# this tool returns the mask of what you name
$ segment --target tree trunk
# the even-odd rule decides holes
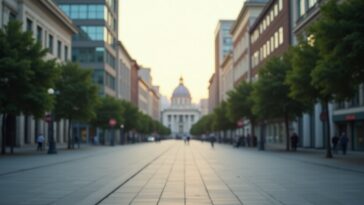
[[[286,151],[289,151],[290,149],[290,143],[289,128],[289,118],[287,113],[285,113],[285,118],[284,116],[285,120],[285,124],[286,138]]]
[[[251,134],[253,138],[255,135],[255,124],[256,124],[254,119],[250,119],[251,127]]]
[[[67,144],[67,149],[71,149],[71,124],[72,126],[71,122],[72,124],[72,119],[69,119],[68,130],[68,135],[67,133],[68,137]]]
[[[5,137],[6,131],[6,113],[3,113],[2,116],[2,146],[1,151],[2,155],[5,155],[6,153],[6,135]]]
[[[331,144],[330,129],[329,112],[328,106],[329,102],[328,100],[324,100],[322,105],[323,109],[324,115],[323,117],[325,118],[323,122],[325,127],[326,127],[326,158],[333,158],[332,152],[331,149]]]

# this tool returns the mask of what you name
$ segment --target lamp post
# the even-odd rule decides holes
[[[48,130],[48,143],[49,145],[48,154],[57,154],[56,145],[54,140],[53,131],[54,114],[53,109],[50,113],[50,116],[48,122],[49,123]],[[52,95],[56,94],[54,89],[53,88],[49,88],[48,90],[48,94]]]
[[[121,131],[120,136],[120,144],[124,144],[125,143],[124,134],[124,124],[121,124],[120,127]]]

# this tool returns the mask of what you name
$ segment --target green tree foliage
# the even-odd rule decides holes
[[[199,135],[206,134],[212,131],[213,115],[214,114],[208,114],[210,115],[206,115],[199,119],[191,128],[190,132],[194,135]]]
[[[134,106],[134,105],[129,102],[122,100],[124,101],[121,101],[123,108],[124,106],[123,118],[125,119],[124,126],[124,130],[127,132],[137,128],[138,124],[138,121],[135,119],[138,119],[138,108]]]
[[[255,103],[253,107],[253,111],[259,118],[263,120],[268,119],[284,119],[286,131],[286,150],[289,150],[289,120],[302,114],[304,107],[302,103],[289,97],[290,87],[285,83],[285,79],[288,72],[292,69],[290,61],[291,57],[287,54],[280,58],[275,58],[269,59],[265,66],[260,70],[259,75],[259,79],[255,85],[253,93],[253,98]]]
[[[47,50],[42,48],[40,43],[35,42],[30,32],[23,32],[21,29],[21,23],[17,21],[10,21],[9,24],[0,30],[0,91],[0,111],[3,117],[3,136],[5,136],[5,123],[7,115],[16,115],[22,113],[26,115],[32,115],[38,118],[44,115],[45,112],[50,110],[52,106],[52,98],[46,91],[53,86],[58,73],[54,60],[44,60]],[[3,137],[3,142],[2,153],[5,154],[5,137]]]
[[[68,134],[68,148],[72,147],[71,146],[71,140],[70,131],[72,124],[73,120],[87,122],[92,120],[95,116],[95,108],[97,104],[98,100],[97,87],[92,81],[92,71],[90,70],[81,68],[78,64],[72,63],[67,63],[60,65],[61,74],[56,83],[56,92],[55,115],[57,119],[68,119],[70,123]]]
[[[343,100],[351,98],[357,93],[358,85],[364,82],[364,60],[363,56],[364,50],[364,1],[360,0],[346,0],[344,1],[330,0],[322,6],[319,20],[314,23],[310,31],[315,40],[315,45],[319,50],[320,54],[320,58],[315,68],[312,72],[312,83],[319,91],[321,96],[332,96],[338,100]],[[346,82],[344,83],[337,83],[339,82]]]
[[[254,100],[252,98],[253,84],[242,81],[235,89],[227,93],[229,97],[227,103],[228,103],[227,110],[228,115],[229,119],[233,122],[237,122],[244,117],[250,120],[250,122],[252,125],[252,134],[254,137],[255,133],[254,134],[256,117],[252,110],[254,104]]]
[[[228,105],[226,101],[222,101],[219,105],[219,106],[215,108],[213,114],[213,118],[212,127],[214,131],[218,131],[231,129],[235,127],[235,122],[232,121],[228,116]]]
[[[292,70],[289,71],[285,80],[287,85],[290,86],[290,96],[295,99],[302,102],[307,108],[309,107],[313,107],[315,103],[320,102],[322,106],[322,114],[325,115],[324,118],[329,119],[329,111],[328,106],[329,102],[333,99],[333,93],[323,92],[320,89],[320,88],[313,79],[316,74],[315,71],[317,68],[318,63],[322,58],[316,44],[300,39],[298,44],[295,48],[291,50],[292,58]],[[326,132],[326,158],[332,158],[331,148],[330,133],[330,123],[327,121],[323,121]]]
[[[117,99],[112,97],[107,96],[102,98],[101,97],[99,105],[96,108],[96,117],[93,121],[93,124],[97,127],[99,127],[103,129],[107,129],[110,128],[109,121],[111,119],[115,119],[117,123],[116,124],[115,126],[118,127],[122,124],[123,124],[125,119],[123,118],[124,108],[122,105],[121,101]]]

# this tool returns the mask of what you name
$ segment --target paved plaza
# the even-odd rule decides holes
[[[0,156],[0,204],[8,205],[23,204],[91,204],[111,205],[122,204],[157,204],[164,205],[185,204],[204,205],[209,204],[220,205],[246,204],[259,205],[281,204],[288,205],[339,205],[343,204],[354,205],[364,205],[364,162],[362,153],[351,153],[347,156],[337,156],[333,159],[324,159],[322,151],[302,150],[296,153],[287,153],[281,150],[270,150],[262,152],[252,148],[243,148],[237,149],[227,145],[216,144],[212,149],[209,143],[193,141],[187,146],[181,141],[170,141],[111,147],[85,147],[79,150],[61,151],[56,155],[36,154],[25,153],[14,156]]]

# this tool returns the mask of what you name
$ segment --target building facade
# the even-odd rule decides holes
[[[200,108],[201,112],[201,117],[204,116],[208,114],[208,99],[201,99],[199,103]]]
[[[71,56],[72,35],[78,32],[76,28],[71,21],[57,6],[53,1],[49,0],[18,1],[8,0],[0,0],[0,28],[6,25],[11,20],[20,20],[23,24],[23,30],[32,32],[34,39],[40,42],[43,48],[47,48],[48,52],[46,55],[46,59],[55,59],[60,63],[70,60]],[[41,120],[34,119],[33,116],[11,116],[7,118],[7,128],[6,141],[8,146],[12,139],[15,139],[15,146],[22,146],[26,144],[34,144],[37,136],[42,132],[46,137],[48,134],[48,124]],[[67,142],[68,120],[61,120],[58,122],[54,122],[54,138],[57,143],[63,143]],[[0,119],[0,127],[2,123]],[[2,138],[1,133],[0,134],[0,138]]]
[[[216,78],[216,74],[215,73],[210,77],[209,81],[208,90],[209,97],[208,95],[208,112],[211,113],[213,112],[218,103],[218,95],[217,97],[218,92],[217,91],[218,87]]]
[[[220,101],[227,101],[228,97],[228,92],[234,89],[234,79],[233,81],[234,76],[233,64],[233,60],[232,53],[229,53],[229,54],[225,56],[223,63],[221,65],[220,74],[221,72],[220,85],[221,85],[220,90]]]
[[[168,108],[162,111],[162,124],[170,129],[171,133],[174,138],[181,138],[190,134],[189,132],[193,124],[200,119],[201,114],[198,108],[191,103],[191,96],[189,90],[185,87],[183,81],[181,77],[179,85],[175,89],[172,95],[171,100],[171,107]]]
[[[250,70],[251,66],[250,47],[250,43],[251,37],[249,31],[251,26],[253,25],[268,1],[260,0],[247,0],[244,4],[239,14],[237,19],[232,27],[231,31],[233,42],[233,79],[234,85],[238,85],[241,81],[245,81],[250,82],[251,73]],[[257,35],[257,33],[254,34]]]
[[[116,75],[120,73],[118,67],[118,13],[118,1],[114,0],[56,0],[59,6],[67,16],[69,16],[78,27],[80,31],[77,35],[73,36],[72,55],[72,61],[80,63],[82,67],[93,69],[93,75],[94,81],[98,84],[100,95],[106,95],[114,97],[118,96],[118,83],[119,76]]]
[[[132,70],[133,60],[126,49],[120,40],[118,43],[118,71],[117,78],[118,76],[117,83],[117,98],[122,99],[126,101],[131,102],[131,74]]]

